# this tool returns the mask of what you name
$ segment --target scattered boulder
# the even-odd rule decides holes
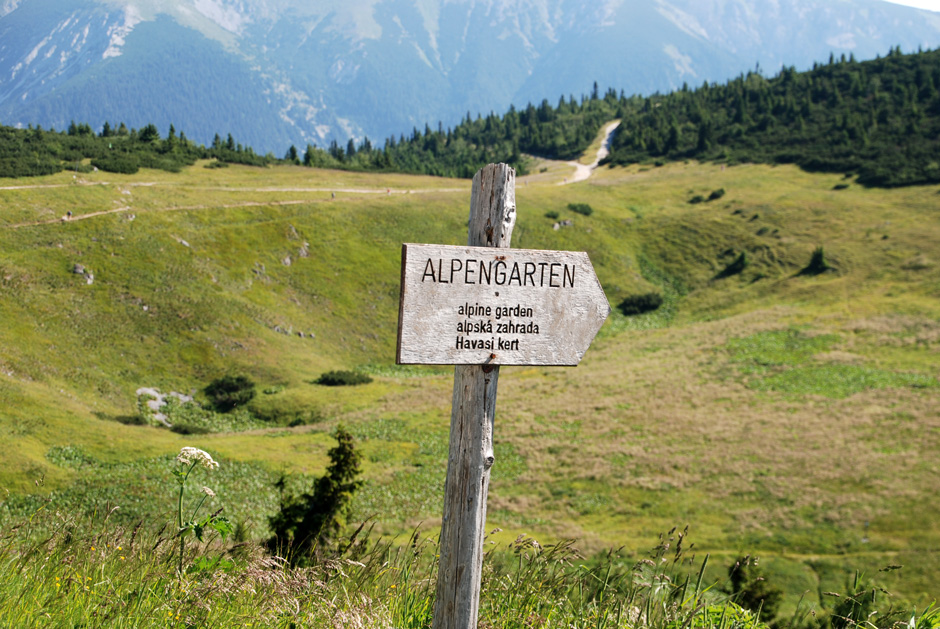
[[[166,415],[160,411],[165,406],[167,397],[174,397],[182,404],[191,403],[194,401],[193,397],[176,392],[170,392],[165,394],[161,393],[158,389],[149,387],[142,387],[136,390],[138,407],[145,418],[150,420],[149,423],[162,425],[168,428],[172,427]]]
[[[81,264],[75,263],[72,270],[74,274],[82,275],[85,279],[87,284],[90,285],[94,282],[94,275],[91,271],[87,269]]]
[[[299,338],[305,339],[309,338],[311,340],[315,338],[315,333],[308,331],[295,331],[292,325],[283,328],[281,325],[275,325],[271,327],[274,332],[288,336],[293,336],[295,335]]]

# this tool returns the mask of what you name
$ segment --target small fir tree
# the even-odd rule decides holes
[[[340,425],[334,435],[338,444],[328,452],[331,462],[325,475],[315,480],[309,492],[297,497],[284,497],[282,493],[279,512],[268,520],[274,534],[267,544],[270,549],[287,555],[293,564],[301,564],[328,554],[332,549],[333,542],[345,528],[352,499],[363,483],[357,479],[361,471],[361,453],[356,450],[352,435]]]

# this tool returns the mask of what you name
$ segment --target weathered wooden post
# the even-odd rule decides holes
[[[457,365],[455,369],[449,451],[440,546],[440,557],[433,629],[468,629],[477,627],[487,498],[491,468],[494,462],[493,434],[499,367],[490,365]],[[472,183],[468,246],[509,248],[516,217],[515,196],[515,171],[506,164],[490,164],[476,173]]]
[[[403,244],[402,250],[402,275],[397,363],[402,364],[455,364],[449,452],[440,547],[440,559],[433,625],[434,629],[471,629],[476,627],[479,607],[486,505],[491,468],[494,464],[493,435],[499,365],[577,365],[611,310],[586,253],[557,251],[513,250],[509,248],[516,215],[513,169],[505,164],[489,164],[475,175],[472,186],[468,246]]]

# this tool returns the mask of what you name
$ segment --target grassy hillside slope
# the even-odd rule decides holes
[[[665,304],[655,313],[627,318],[615,311],[578,368],[505,368],[501,377],[488,523],[506,540],[523,532],[546,538],[577,537],[589,551],[616,546],[645,550],[663,530],[688,524],[697,549],[712,554],[716,578],[737,553],[759,554],[771,580],[790,594],[789,609],[803,592],[817,604],[830,604],[820,592],[841,588],[851,568],[873,574],[889,563],[906,567],[877,577],[902,599],[924,605],[940,593],[940,508],[935,499],[940,447],[940,282],[937,186],[879,190],[789,167],[678,164],[598,170],[588,182],[559,186],[570,169],[548,162],[517,182],[516,247],[586,250],[614,307],[627,295],[661,291]],[[183,444],[204,448],[222,461],[212,500],[259,538],[278,499],[273,484],[283,473],[292,487],[323,471],[332,428],[341,421],[358,437],[366,458],[366,485],[357,499],[355,518],[373,517],[380,531],[392,535],[440,523],[452,375],[446,369],[394,367],[401,242],[465,243],[469,181],[314,170],[297,167],[204,169],[200,163],[179,173],[57,175],[3,183],[0,219],[0,483],[9,493],[0,510],[4,519],[25,517],[46,503],[60,510],[121,505],[121,519],[169,518],[169,461]],[[212,379],[228,373],[248,373],[264,391],[249,405],[259,418],[236,431],[191,435],[124,423],[137,414],[135,391],[142,386],[197,394]],[[376,375],[372,384],[338,389],[311,384],[325,370],[356,367]],[[799,274],[820,245],[832,270],[816,275]],[[568,210],[569,203],[589,203],[590,217]],[[720,188],[725,194],[710,202],[688,203]],[[546,211],[574,222],[556,230]],[[728,273],[743,251],[748,264],[738,273]],[[284,427],[298,417],[308,425]]]

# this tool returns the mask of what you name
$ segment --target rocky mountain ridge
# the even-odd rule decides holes
[[[197,141],[209,143],[215,133],[228,134],[258,150],[282,154],[288,145],[343,143],[350,137],[380,139],[441,122],[448,127],[464,117],[591,91],[593,84],[641,94],[724,80],[758,65],[769,74],[788,64],[803,68],[832,54],[871,58],[899,44],[905,51],[940,44],[940,15],[874,0],[654,0],[605,0],[587,5],[579,0],[333,0],[314,4],[291,0],[5,0],[0,7],[0,124],[64,128],[73,120],[100,126],[106,121],[138,127],[151,122],[165,130],[171,123]]]

